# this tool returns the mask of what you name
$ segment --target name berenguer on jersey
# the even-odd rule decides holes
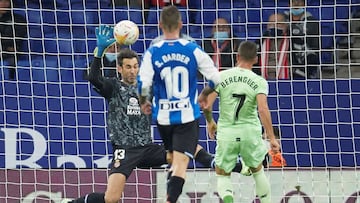
[[[230,77],[226,79],[222,82],[221,81],[221,86],[224,88],[229,85],[233,83],[237,83],[240,82],[244,83],[248,85],[254,90],[256,90],[258,87],[258,85],[251,79],[247,77],[239,76],[234,76]]]
[[[155,65],[159,67],[160,67],[165,63],[169,61],[179,61],[185,64],[188,64],[190,60],[191,59],[187,56],[183,54],[177,53],[173,53],[171,54],[167,54],[162,56],[162,62],[164,63],[162,63],[158,61],[155,62]]]

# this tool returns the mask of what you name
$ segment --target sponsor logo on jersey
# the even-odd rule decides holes
[[[141,111],[138,101],[138,99],[134,97],[130,97],[129,100],[129,105],[127,107],[127,115],[141,115]]]
[[[172,101],[164,100],[159,100],[159,105],[161,110],[176,111],[190,108],[190,103],[189,99],[185,99],[181,100]]]

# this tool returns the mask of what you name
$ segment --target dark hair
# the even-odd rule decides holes
[[[127,48],[123,48],[125,49],[121,49],[118,54],[117,58],[118,62],[118,65],[121,66],[123,65],[123,59],[127,59],[136,58],[139,63],[139,58],[138,54],[134,51]]]
[[[160,20],[164,29],[171,32],[177,28],[178,24],[181,20],[181,15],[177,7],[175,6],[168,6],[164,7],[161,13]]]
[[[254,42],[250,41],[244,41],[240,43],[240,45],[238,49],[238,53],[242,59],[246,61],[250,61],[254,60],[255,57],[257,57],[257,46]]]

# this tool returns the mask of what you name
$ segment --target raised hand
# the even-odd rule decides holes
[[[106,52],[107,48],[111,46],[115,41],[113,34],[113,27],[111,27],[107,25],[101,25],[95,29],[95,32],[97,40],[97,48],[94,52],[95,56],[98,57],[102,57],[105,52]]]

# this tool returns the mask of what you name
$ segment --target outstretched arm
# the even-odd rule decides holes
[[[207,122],[211,122],[212,119],[213,121],[212,112],[213,104],[215,101],[218,95],[216,92],[212,92],[207,96],[200,96],[202,97],[206,97],[201,99],[204,101],[201,101],[202,105],[201,103],[200,105],[202,109]],[[200,101],[198,102],[200,103]]]
[[[198,102],[202,110],[207,110],[213,107],[212,106],[212,105],[215,100],[217,96],[217,93],[216,96],[211,96],[214,98],[208,98],[211,93],[214,92],[214,89],[209,86],[206,86],[202,91],[199,96],[198,98]]]
[[[274,134],[271,117],[267,101],[267,96],[264,94],[258,94],[256,97],[258,108],[259,115],[260,119],[265,131],[265,133],[267,137],[270,141],[271,147],[274,152],[278,152],[280,148],[279,144],[276,139]]]
[[[217,129],[217,127],[216,123],[213,118],[212,113],[212,107],[218,95],[213,89],[208,86],[206,86],[202,91],[199,96],[198,101],[200,106],[203,111],[204,115],[206,119],[207,127],[210,139],[215,139],[215,133]]]
[[[212,109],[213,103],[214,103],[218,95],[216,92],[211,92],[207,97],[207,105],[204,109],[203,107],[203,112],[206,119],[206,122],[209,135],[209,138],[214,140],[215,138],[215,134],[217,130],[217,125],[214,119],[213,120]]]
[[[95,33],[96,33],[97,41],[97,46],[95,50],[94,51],[94,59],[91,65],[88,77],[89,81],[94,85],[96,91],[100,94],[106,98],[110,97],[112,93],[112,86],[109,80],[107,80],[102,76],[101,71],[101,60],[105,51],[106,51],[108,47],[115,43],[115,39],[113,39],[113,28],[108,26],[102,25],[100,27],[96,28]]]

